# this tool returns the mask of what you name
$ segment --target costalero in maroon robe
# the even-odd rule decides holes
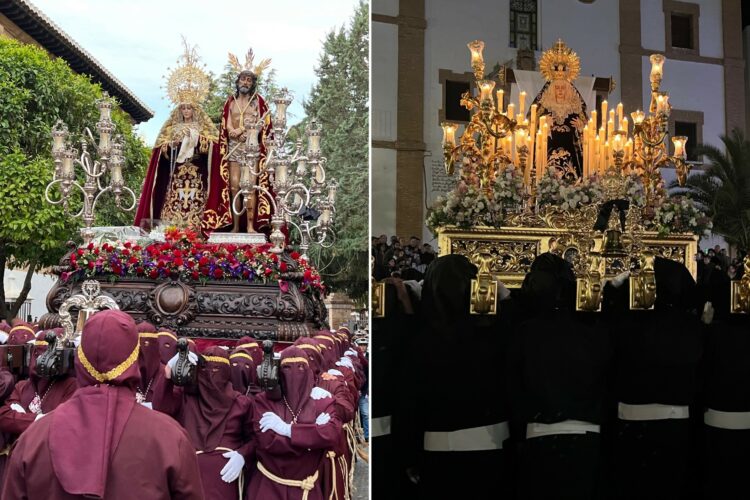
[[[141,379],[136,391],[136,400],[140,403],[151,403],[153,399],[154,388],[159,379],[165,377],[164,366],[161,361],[160,345],[159,343],[160,337],[152,323],[142,322],[136,325],[139,333],[140,345],[139,360],[138,360]]]
[[[158,332],[158,340],[161,363],[165,365],[177,352],[176,348],[177,336],[170,330],[161,327]]]
[[[19,439],[10,459],[2,496],[4,500],[38,499],[65,500],[88,498],[127,500],[199,500],[203,499],[195,455],[186,433],[168,417],[135,403],[135,388],[140,378],[137,362],[139,347],[138,335],[132,318],[120,311],[102,311],[91,317],[85,325],[76,357],[76,376],[80,389],[66,402],[31,426]]]
[[[172,416],[186,429],[197,455],[205,498],[209,500],[228,500],[240,498],[240,480],[227,483],[222,480],[221,471],[227,463],[224,453],[235,450],[244,457],[246,465],[253,463],[255,449],[252,434],[253,405],[251,399],[233,389],[230,380],[230,364],[226,351],[219,347],[212,347],[203,352],[204,362],[198,366],[197,387],[184,389],[173,385],[171,379],[165,378],[155,387],[154,408]]]
[[[251,480],[247,496],[254,499],[323,500],[324,496],[319,470],[326,450],[336,445],[341,434],[341,423],[336,412],[334,398],[313,400],[310,395],[315,382],[313,372],[303,350],[292,345],[281,352],[281,382],[283,397],[278,401],[271,400],[266,392],[259,394],[255,401],[256,407],[254,426],[258,443],[258,471]],[[272,429],[261,432],[260,421],[267,412],[275,414],[284,422],[291,425],[290,437],[277,433]],[[331,417],[325,424],[318,425],[315,420],[324,413]],[[279,484],[283,482],[293,481],[296,485]]]

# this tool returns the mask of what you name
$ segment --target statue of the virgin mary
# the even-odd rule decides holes
[[[221,156],[218,145],[218,130],[201,106],[207,95],[210,82],[209,78],[199,66],[196,51],[185,43],[185,52],[181,57],[181,65],[172,72],[167,82],[167,94],[175,106],[161,129],[152,152],[135,220],[135,226],[176,225],[210,232],[232,223],[229,204],[228,171],[221,168]]]
[[[580,68],[580,61],[576,53],[566,46],[562,40],[558,40],[553,47],[545,52],[540,61],[540,70],[547,81],[532,103],[537,105],[537,113],[539,117],[546,115],[550,135],[548,141],[548,167],[554,167],[560,176],[580,178],[583,170],[583,130],[587,122],[586,103],[572,82],[577,78]]]

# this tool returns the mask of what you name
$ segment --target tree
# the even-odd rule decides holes
[[[298,132],[314,116],[322,127],[321,150],[327,161],[327,175],[336,179],[339,184],[336,209],[336,221],[337,243],[332,249],[318,249],[311,253],[322,275],[333,291],[343,291],[356,300],[361,300],[367,295],[368,271],[368,228],[369,210],[366,202],[369,198],[368,188],[369,128],[369,21],[367,3],[360,2],[347,28],[334,29],[327,34],[316,71],[318,81],[313,87],[309,98],[304,104],[306,118],[297,128]]]
[[[696,154],[706,156],[710,162],[703,172],[689,177],[683,190],[689,194],[699,207],[713,219],[713,232],[724,237],[729,244],[744,250],[750,249],[750,143],[741,131],[735,128],[730,135],[721,135],[725,151],[709,144],[701,144],[696,147]],[[677,188],[676,182],[669,187]]]
[[[94,102],[103,95],[100,87],[92,83],[88,77],[74,73],[62,59],[52,59],[40,48],[0,38],[0,221],[0,280],[4,279],[5,268],[27,268],[26,279],[20,295],[10,309],[6,307],[4,288],[0,293],[0,318],[14,318],[27,297],[33,273],[58,262],[66,251],[65,242],[70,239],[77,239],[80,220],[74,220],[63,212],[61,207],[48,204],[44,198],[44,190],[52,178],[53,168],[50,131],[58,118],[66,123],[72,133],[81,133],[86,126],[93,127],[99,116]],[[147,161],[147,150],[139,138],[134,135],[128,118],[120,109],[114,109],[112,114],[118,133],[123,135],[126,164],[129,168],[124,172],[130,188],[139,192]],[[97,222],[103,225],[132,223],[132,214],[123,214],[114,208],[114,201],[106,200],[99,211]]]

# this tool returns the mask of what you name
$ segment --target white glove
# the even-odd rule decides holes
[[[328,391],[322,388],[318,387],[313,387],[313,388],[310,395],[313,400],[318,400],[326,398],[331,398],[332,394]]]
[[[188,359],[191,364],[196,365],[198,364],[198,355],[188,350]],[[179,357],[179,353],[173,356],[168,362],[167,365],[171,370],[173,370]]]
[[[45,416],[45,414],[41,413],[39,414],[37,414],[34,421],[36,421]]]
[[[346,357],[342,357],[339,361],[335,363],[338,366],[344,366],[349,368],[353,370],[354,368],[352,363],[350,359]]]
[[[78,335],[73,338],[73,343],[76,348],[79,347],[81,340],[81,335]]]
[[[19,404],[18,403],[14,403],[10,405],[10,407],[11,409],[19,413],[26,413],[25,409]]]
[[[262,432],[266,432],[268,430],[272,430],[278,434],[284,436],[291,438],[291,425],[283,421],[279,416],[272,412],[265,412],[259,422]]]
[[[330,369],[326,372],[331,375],[343,377],[344,376],[342,372],[336,369]]]
[[[223,457],[229,459],[220,472],[221,477],[224,482],[230,483],[236,480],[239,476],[245,464],[245,460],[243,456],[236,451],[231,451],[222,454]]]
[[[715,310],[711,302],[706,302],[704,306],[703,312],[701,318],[702,322],[707,325],[712,323],[715,312]]]
[[[0,331],[0,344],[4,344],[6,343],[9,336],[9,334],[3,331]]]
[[[348,349],[344,354],[348,356],[350,355],[355,356],[357,356],[357,352],[352,349]]]
[[[612,285],[616,288],[618,288],[623,285],[625,281],[629,278],[630,274],[630,271],[626,271],[624,272],[619,274],[613,278],[611,280]]]
[[[327,424],[330,420],[331,419],[330,414],[326,413],[322,413],[317,416],[316,421],[316,425],[320,425],[321,426]]]

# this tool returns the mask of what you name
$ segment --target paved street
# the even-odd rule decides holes
[[[357,500],[369,500],[369,491],[368,487],[369,475],[369,464],[361,459],[359,456],[355,466],[354,481],[354,493],[353,498]],[[364,450],[369,456],[369,447]]]

